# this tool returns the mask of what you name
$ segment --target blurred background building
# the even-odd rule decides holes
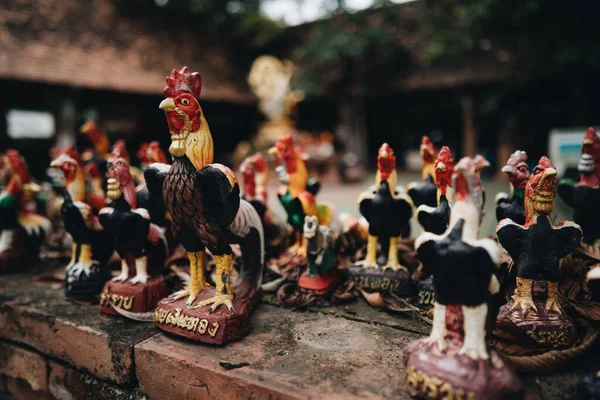
[[[595,19],[600,8],[594,1],[571,4],[538,0],[435,1],[343,0],[0,0],[0,151],[12,146],[24,152],[35,174],[41,174],[47,164],[49,147],[55,143],[88,145],[77,129],[88,119],[96,120],[111,138],[125,137],[132,155],[142,141],[158,140],[167,145],[169,139],[163,113],[158,108],[166,76],[172,69],[187,65],[203,74],[202,106],[212,129],[219,159],[229,159],[239,142],[251,140],[265,119],[246,80],[253,60],[264,53],[291,60],[296,66],[290,86],[303,92],[304,100],[297,104],[296,128],[307,135],[332,141],[337,154],[353,153],[353,160],[373,165],[377,147],[385,140],[397,151],[400,168],[419,168],[418,147],[421,135],[429,134],[437,145],[448,144],[458,156],[483,153],[497,170],[516,147],[528,151],[531,162],[548,152],[550,130],[559,128],[582,129],[596,123],[596,99],[600,83],[597,72],[600,67],[600,43]]]

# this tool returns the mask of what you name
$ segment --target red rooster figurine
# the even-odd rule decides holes
[[[152,197],[163,200],[172,220],[172,229],[174,236],[187,251],[190,262],[191,283],[188,288],[159,303],[155,315],[155,323],[161,329],[203,342],[222,344],[233,339],[238,339],[249,330],[249,316],[259,301],[264,259],[264,243],[262,223],[256,210],[247,202],[240,199],[239,187],[234,174],[230,169],[220,164],[213,164],[213,139],[198,100],[201,91],[202,81],[198,73],[192,73],[185,67],[179,71],[175,70],[166,79],[165,98],[160,104],[160,108],[165,111],[171,138],[169,151],[173,157],[173,165],[153,164],[145,170],[145,178]],[[204,278],[205,252],[207,248],[216,260],[216,288],[212,289]],[[243,258],[237,280],[231,285],[232,253],[230,242],[240,242]],[[183,318],[190,323],[180,324],[178,318]],[[225,310],[220,305],[227,306]]]
[[[509,218],[521,225],[525,223],[524,194],[526,185],[530,174],[527,162],[527,152],[516,150],[509,158],[506,164],[501,170],[508,175],[512,188],[512,196],[510,197],[504,193],[499,193],[496,197],[496,215],[497,221],[501,221],[502,219]]]
[[[437,206],[436,185],[434,181],[436,177],[436,171],[435,167],[436,159],[438,155],[437,150],[428,136],[423,136],[421,141],[420,152],[423,164],[422,165],[422,182],[413,182],[407,185],[407,191],[417,208],[422,205],[433,207]]]
[[[31,203],[40,187],[32,181],[25,161],[18,151],[10,149],[6,151],[4,171],[3,175],[8,182],[5,189],[0,195],[0,272],[22,268],[33,265],[39,254],[39,250],[45,239],[49,235],[51,228],[50,221],[34,212],[35,208]]]

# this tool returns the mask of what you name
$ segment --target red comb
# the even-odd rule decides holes
[[[174,97],[184,92],[192,94],[196,99],[200,96],[202,85],[202,78],[198,72],[190,73],[188,67],[184,66],[180,71],[173,69],[170,75],[166,79],[166,86],[164,90],[165,97]]]

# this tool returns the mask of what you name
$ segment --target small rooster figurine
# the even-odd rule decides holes
[[[101,186],[93,191],[91,190],[94,185],[88,185],[80,155],[73,146],[69,146],[56,158],[51,162],[50,166],[60,168],[63,173],[67,189],[73,201],[78,202],[83,202],[91,206],[95,214],[106,205],[105,196]]]
[[[420,152],[423,164],[422,165],[422,177],[423,181],[418,183],[414,182],[409,184],[407,187],[407,191],[414,203],[416,207],[423,205],[434,207],[437,205],[437,198],[436,194],[437,190],[436,185],[434,181],[436,177],[436,170],[435,166],[438,155],[437,150],[428,136],[423,136],[421,141]]]
[[[600,211],[598,206],[600,203],[600,177],[599,173],[600,163],[600,138],[593,127],[589,127],[584,137],[578,169],[580,174],[580,179],[578,183],[565,179],[561,180],[558,187],[558,194],[569,206],[573,208],[573,218],[576,223],[580,225],[583,231],[583,242],[587,245],[593,245],[597,247],[600,243],[597,243],[600,238]]]
[[[417,208],[416,215],[417,220],[426,232],[431,232],[437,234],[441,234],[446,231],[450,218],[450,205],[447,196],[448,187],[452,187],[452,179],[454,172],[454,160],[451,151],[447,146],[443,146],[435,162],[436,180],[436,184],[439,200],[439,204],[436,208],[426,205],[422,205]]]
[[[24,268],[35,260],[39,254],[39,250],[45,239],[50,234],[51,224],[49,220],[35,213],[35,207],[32,203],[36,194],[39,190],[39,186],[32,181],[25,161],[18,151],[10,149],[6,151],[4,159],[5,166],[3,175],[8,182],[5,189],[0,195],[0,272],[17,268]]]
[[[455,195],[448,229],[442,236],[426,232],[418,237],[415,245],[424,269],[433,273],[433,284],[436,296],[433,319],[433,326],[430,337],[413,342],[405,349],[404,357],[407,368],[407,379],[412,395],[436,399],[447,398],[448,390],[458,393],[462,392],[465,398],[481,399],[488,398],[502,398],[506,395],[515,394],[519,388],[516,376],[503,362],[495,352],[489,350],[486,344],[486,321],[488,313],[488,304],[492,295],[498,292],[499,284],[494,273],[500,262],[500,249],[494,240],[478,238],[482,200],[480,193],[476,163],[466,156],[458,162],[455,168],[454,181]],[[474,376],[488,376],[493,378],[475,380]]]
[[[110,149],[110,143],[108,138],[106,134],[94,121],[88,121],[80,127],[81,134],[85,135],[92,144],[94,146],[95,156],[99,160],[104,160],[109,157]]]
[[[79,184],[74,177],[77,173],[78,162],[69,155],[77,156],[72,150],[59,155],[50,165],[59,168],[63,175],[64,183],[54,189],[63,199],[60,209],[63,222],[66,231],[72,238],[72,247],[71,260],[66,268],[67,272],[65,284],[65,294],[69,297],[84,299],[92,298],[100,293],[105,283],[110,277],[110,273],[107,267],[107,263],[114,251],[114,245],[112,235],[104,230],[93,213],[92,207],[83,201],[73,199],[72,193],[78,193],[79,198],[86,198],[81,192],[72,187]]]
[[[153,163],[161,163],[165,164],[168,162],[166,156],[160,146],[160,143],[157,141],[153,141],[149,143],[142,143],[138,151],[138,157],[140,161],[140,167],[144,170]]]
[[[524,227],[509,219],[501,220],[497,228],[498,241],[507,251],[514,261],[516,270],[516,288],[511,300],[500,309],[497,325],[499,329],[517,327],[541,346],[562,347],[568,346],[574,338],[573,323],[560,305],[558,291],[560,275],[560,260],[569,254],[578,246],[582,236],[581,228],[575,223],[566,221],[554,226],[549,216],[553,212],[557,186],[557,173],[551,161],[546,157],[542,157],[527,181],[524,200],[526,220]],[[569,342],[557,342],[558,338],[553,338],[552,332],[554,325],[562,327],[565,331],[563,336],[568,338]],[[537,333],[548,329],[549,336]],[[532,331],[533,324],[538,328]]]
[[[360,263],[366,268],[378,268],[377,257],[377,244],[379,239],[389,242],[389,250],[385,269],[389,268],[393,270],[406,269],[398,261],[398,238],[410,236],[410,221],[413,211],[413,204],[411,199],[397,188],[396,159],[394,152],[388,144],[384,143],[379,149],[377,161],[378,168],[375,188],[362,193],[358,200],[360,212],[369,223],[369,233],[366,259]]]
[[[496,197],[496,215],[497,221],[507,218],[509,218],[522,226],[525,222],[525,215],[524,202],[525,188],[530,175],[529,168],[527,164],[527,155],[525,151],[516,150],[509,158],[506,164],[501,170],[508,175],[512,188],[512,196],[510,197],[504,193],[499,193]]]
[[[308,181],[308,174],[305,162],[306,157],[300,148],[294,146],[292,135],[277,140],[274,147],[269,149],[269,153],[274,156],[278,165],[276,170],[280,180],[285,186],[281,187],[278,194],[281,203],[288,215],[288,223],[293,227],[296,234],[296,243],[290,250],[301,257],[306,257],[306,242],[302,233],[305,216],[317,216],[321,225],[329,226],[334,221],[334,213],[332,208],[325,204],[318,204],[315,197],[320,187],[319,182]]]
[[[247,311],[247,307],[236,311],[233,302],[238,299],[253,298],[259,293],[264,259],[264,243],[262,223],[256,210],[247,202],[240,199],[239,187],[234,174],[230,169],[220,164],[213,164],[213,141],[208,125],[198,101],[202,84],[201,76],[185,67],[179,71],[175,70],[166,79],[165,98],[160,104],[160,108],[165,111],[171,138],[170,152],[173,157],[173,166],[155,163],[149,166],[144,173],[151,196],[163,199],[166,209],[171,214],[173,235],[187,251],[190,264],[191,282],[188,288],[159,303],[156,322],[161,329],[176,329],[159,317],[169,306],[179,307],[179,299],[186,299],[187,313],[191,313],[190,308],[198,309],[210,306],[208,312],[214,311],[221,305],[225,305],[231,313],[238,312],[242,314]],[[204,278],[205,248],[210,251],[216,262],[216,290],[212,290]],[[240,242],[244,260],[239,272],[239,277],[232,287],[232,250],[229,242]],[[211,298],[206,293],[215,293]],[[203,336],[195,339],[204,340]],[[175,332],[184,335],[182,331]]]

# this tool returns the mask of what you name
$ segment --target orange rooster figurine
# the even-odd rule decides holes
[[[3,175],[7,181],[6,189],[0,194],[0,272],[5,272],[10,270],[23,269],[34,264],[38,257],[40,248],[51,229],[51,224],[49,220],[35,213],[35,208],[32,202],[40,187],[32,181],[25,161],[18,151],[9,149],[3,158]]]
[[[277,140],[274,147],[269,149],[269,154],[273,155],[278,165],[276,169],[280,182],[283,184],[278,193],[280,201],[288,215],[288,222],[295,230],[295,245],[289,250],[301,258],[306,257],[307,252],[306,248],[307,244],[303,234],[305,216],[317,216],[320,225],[330,226],[335,220],[334,210],[330,205],[316,203],[316,195],[320,188],[320,183],[313,181],[309,181],[305,160],[307,156],[299,147],[295,146],[291,135]]]

